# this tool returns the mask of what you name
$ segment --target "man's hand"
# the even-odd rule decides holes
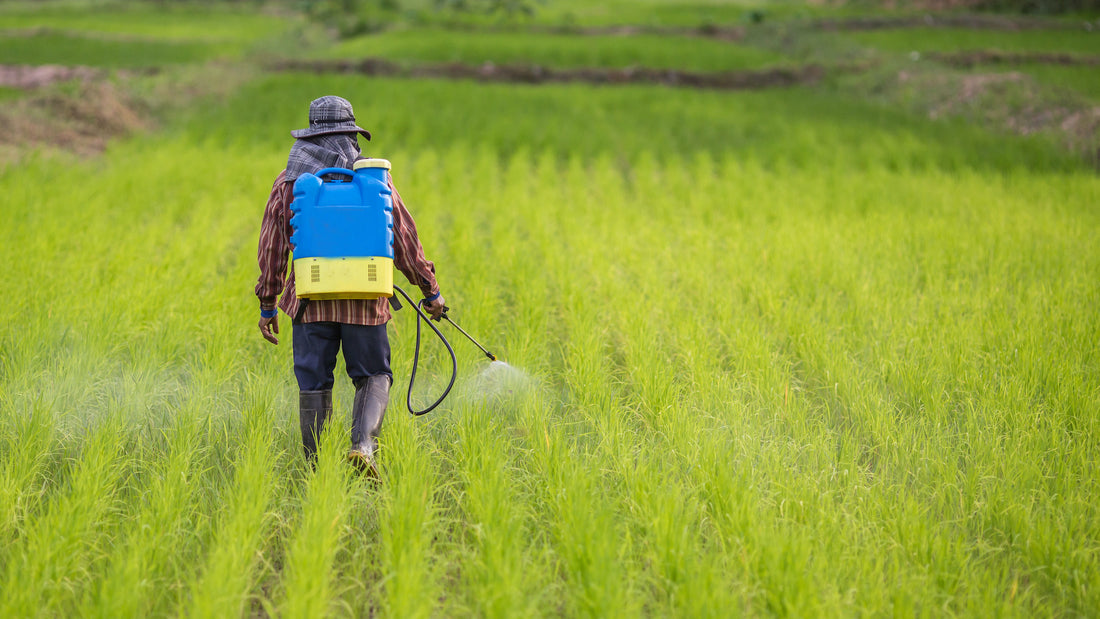
[[[426,312],[431,315],[432,319],[436,321],[440,320],[447,309],[445,305],[445,298],[441,295],[432,301],[426,302],[423,307]]]
[[[276,345],[278,344],[278,338],[274,335],[279,333],[278,323],[278,319],[277,315],[270,318],[265,318],[261,317],[258,325],[262,336],[268,341]]]

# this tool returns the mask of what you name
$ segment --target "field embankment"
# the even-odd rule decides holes
[[[652,84],[676,87],[736,90],[784,87],[802,84],[813,84],[821,80],[825,73],[824,67],[817,65],[794,68],[779,68],[710,73],[691,72],[672,69],[636,68],[590,68],[560,69],[548,68],[541,65],[499,65],[489,62],[479,65],[455,63],[404,66],[383,59],[369,58],[355,61],[338,60],[288,61],[274,63],[269,67],[275,70],[319,73],[352,74],[368,76],[401,76],[422,78],[472,79],[482,81],[532,84],[555,83],[583,83],[600,85],[635,84]]]

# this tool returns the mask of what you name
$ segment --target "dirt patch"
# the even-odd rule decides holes
[[[102,77],[103,71],[89,67],[53,65],[0,65],[0,86],[21,89],[36,89],[59,82],[74,80],[87,81]]]
[[[0,151],[6,153],[5,158],[14,158],[33,149],[44,147],[63,150],[79,155],[89,155],[102,152],[109,140],[148,128],[152,124],[141,107],[117,86],[109,82],[89,80],[72,89],[46,89],[11,102],[0,111],[0,124],[6,128],[0,135]]]
[[[929,118],[936,119],[956,115],[983,102],[989,96],[1001,96],[1007,94],[1009,85],[1022,85],[1028,77],[1018,72],[967,75],[953,79],[953,76],[945,76],[941,79],[931,78],[941,83],[935,91],[943,91],[945,95],[932,103],[928,111]],[[907,71],[901,71],[898,77],[899,83],[906,84],[915,79]]]
[[[575,82],[594,84],[657,84],[676,87],[734,90],[771,88],[817,83],[826,73],[821,65],[808,65],[804,67],[708,73],[642,67],[553,69],[535,65],[498,65],[491,63],[476,65],[453,63],[403,66],[383,59],[370,58],[358,61],[285,61],[271,65],[273,69],[283,71],[306,71],[320,73],[340,73],[379,76],[400,76],[457,79],[471,79],[489,82],[504,82],[534,84]]]
[[[102,152],[110,141],[157,128],[160,119],[172,118],[201,101],[223,100],[258,73],[259,68],[252,65],[230,62],[213,62],[207,64],[181,67],[116,70],[94,69],[86,67],[0,67],[0,75],[7,75],[9,84],[27,90],[25,94],[6,101],[0,112],[0,167],[19,161],[35,151],[57,154],[89,156]]]
[[[1070,66],[1100,66],[1100,56],[1091,56],[1062,53],[1040,52],[1004,52],[996,50],[976,50],[963,52],[951,53],[930,52],[925,57],[959,68],[971,68],[975,66],[993,64],[1020,64],[1031,63]]]
[[[902,88],[919,94],[918,98],[930,119],[953,117],[967,118],[1023,136],[1041,134],[1052,135],[1068,149],[1078,153],[1096,167],[1100,167],[1100,107],[1084,101],[1062,96],[1044,89],[1029,76],[1018,71],[959,75],[942,73],[921,74],[903,71],[898,74],[898,83]]]

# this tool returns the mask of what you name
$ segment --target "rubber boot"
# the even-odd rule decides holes
[[[315,391],[300,391],[300,426],[305,457],[311,465],[315,465],[318,439],[332,410],[332,389]]]
[[[378,438],[387,406],[391,381],[390,376],[383,375],[358,379],[354,382],[356,389],[352,413],[352,447],[347,458],[362,471],[376,477],[378,473],[375,462],[378,445]]]

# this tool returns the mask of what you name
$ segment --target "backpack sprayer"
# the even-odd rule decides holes
[[[406,404],[410,413],[419,417],[435,408],[449,395],[457,376],[457,358],[448,340],[421,309],[424,302],[417,303],[401,288],[393,284],[394,243],[392,192],[389,185],[390,162],[384,159],[360,159],[353,164],[353,170],[342,168],[325,168],[313,174],[303,174],[294,183],[291,210],[294,214],[290,221],[293,231],[290,241],[294,247],[294,267],[297,296],[307,299],[368,299],[389,298],[394,309],[400,309],[400,304],[394,297],[394,289],[405,298],[417,313],[415,346]],[[426,408],[417,411],[412,405],[411,397],[419,360],[421,337],[421,321],[427,323],[445,346],[451,358],[452,372],[450,380],[442,395]],[[442,317],[473,343],[493,362],[498,359],[451,319],[445,306]],[[351,179],[336,178],[322,179],[330,174]]]

